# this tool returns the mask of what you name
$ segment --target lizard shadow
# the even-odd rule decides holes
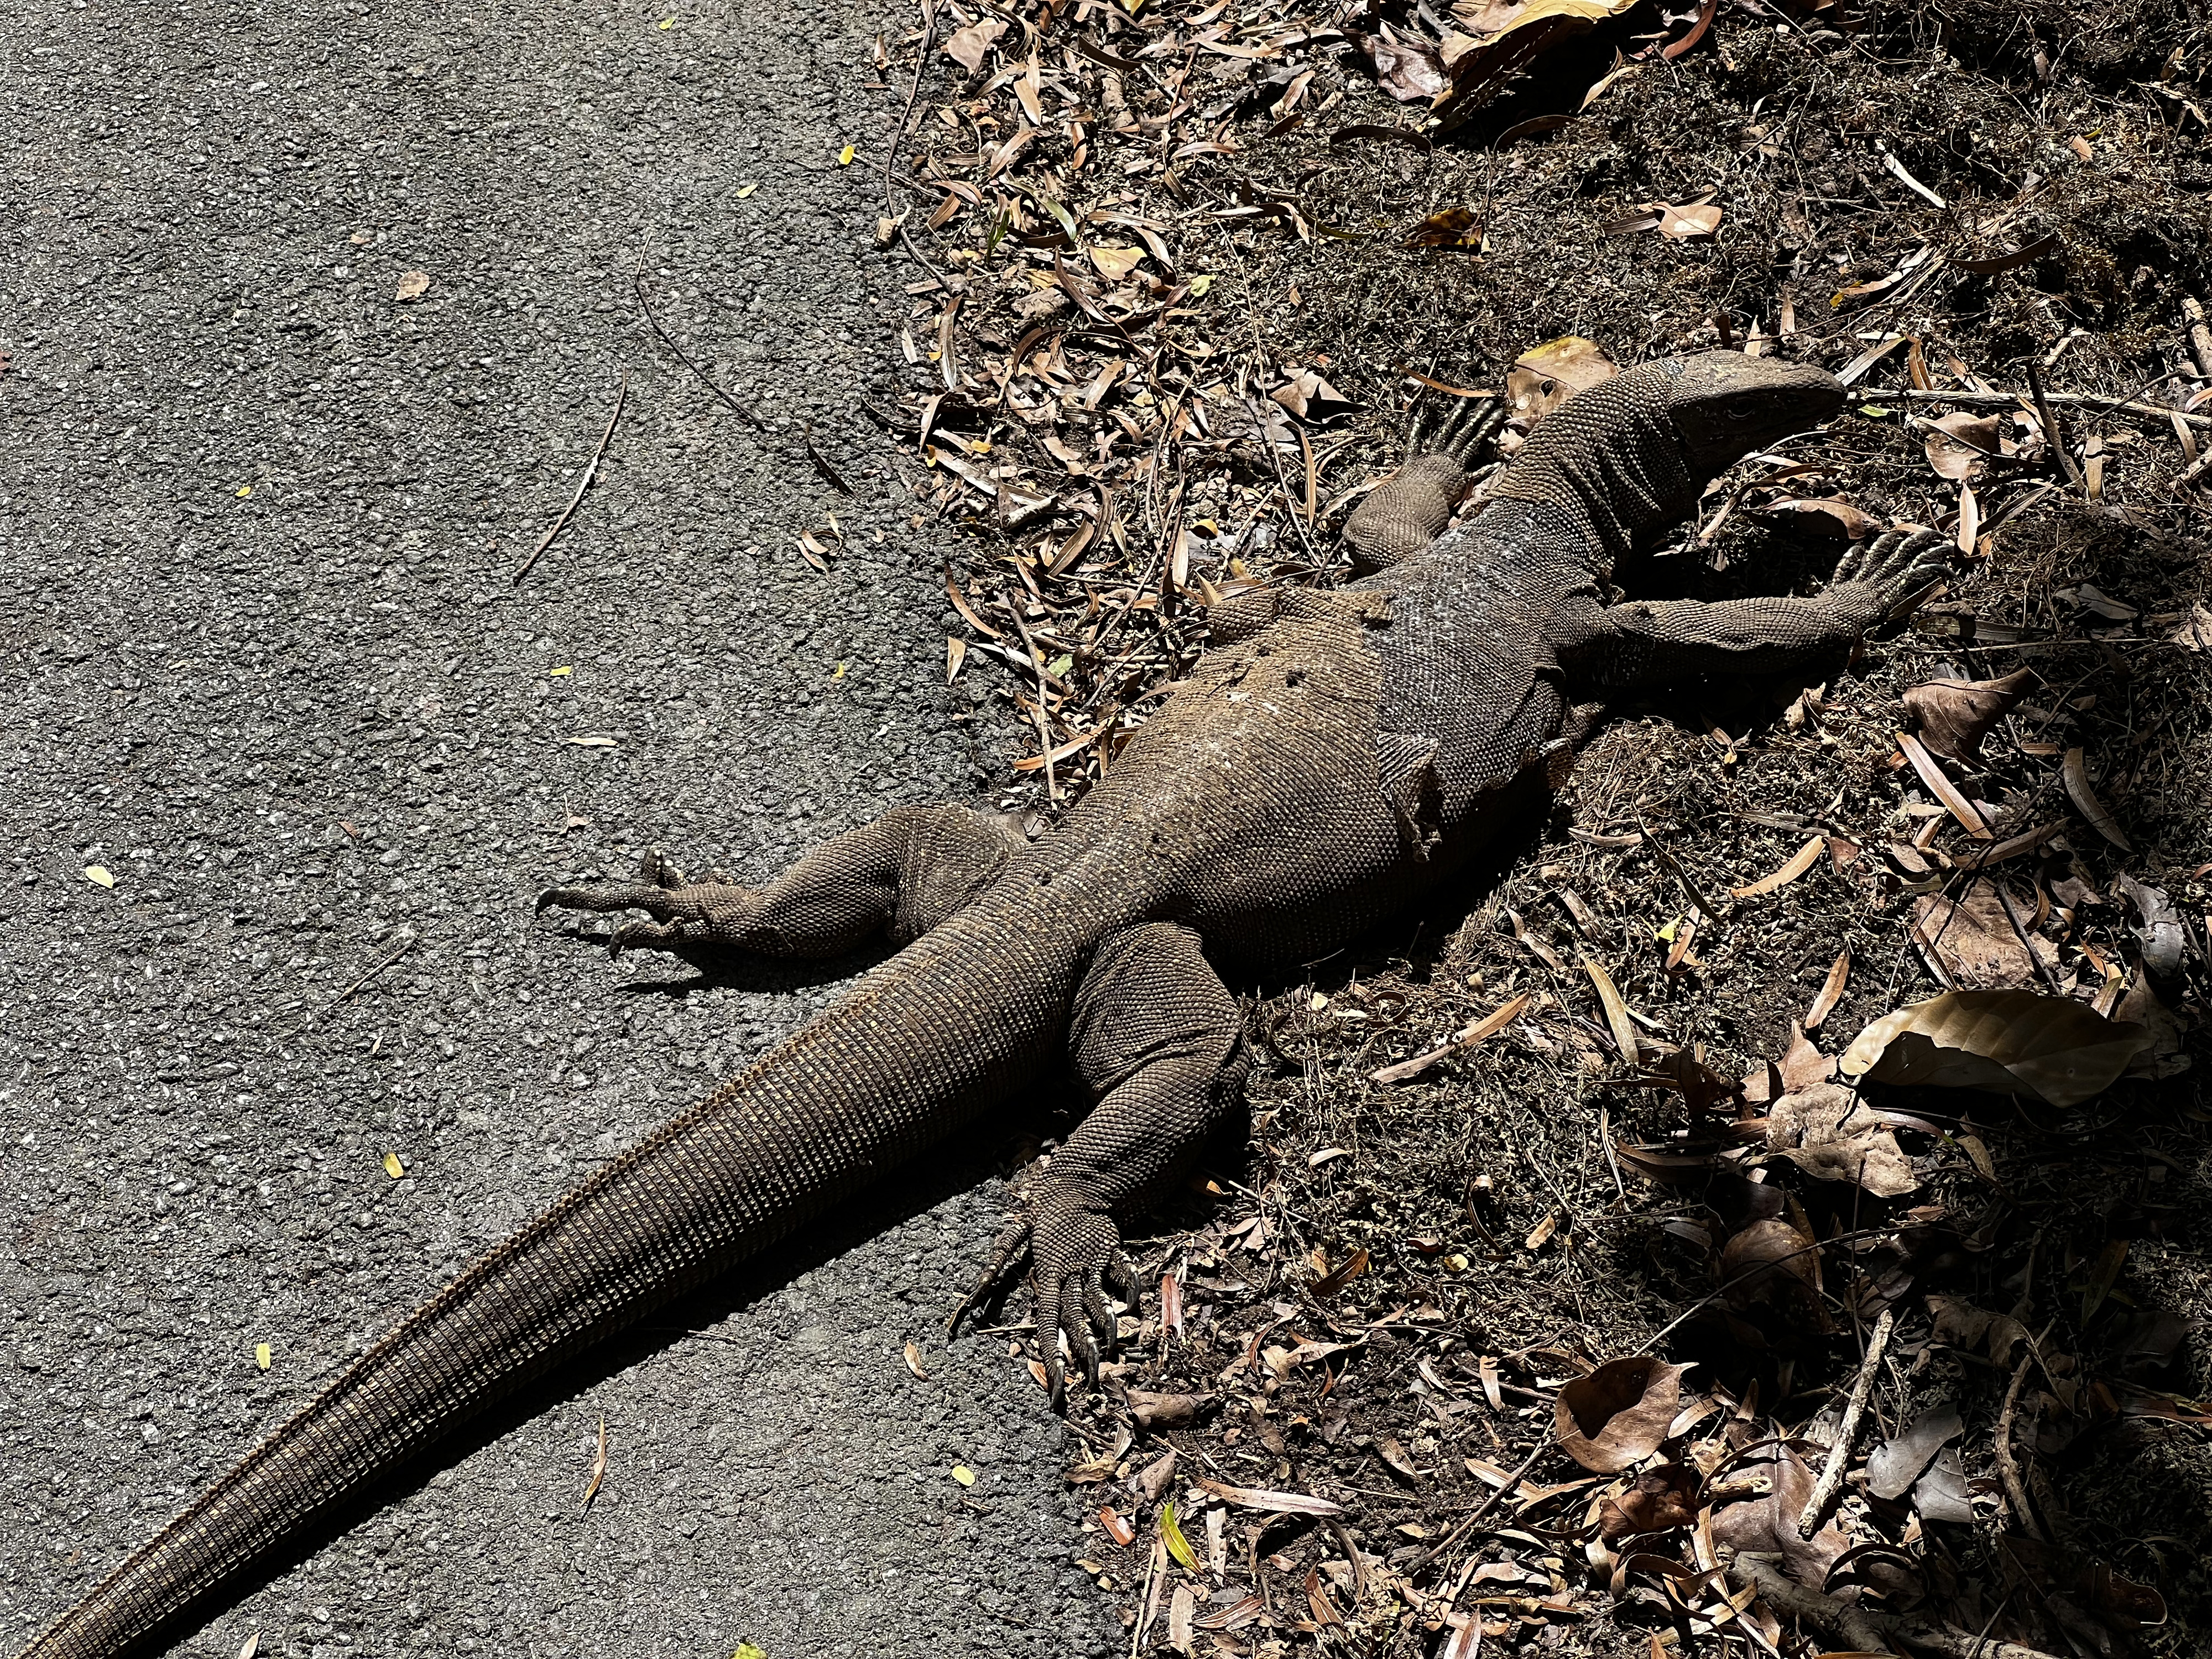
[[[296,1528],[280,1547],[211,1585],[124,1653],[151,1655],[166,1651],[355,1531],[376,1515],[425,1489],[434,1479],[496,1441],[680,1343],[710,1336],[712,1327],[760,1304],[804,1276],[959,1194],[986,1187],[1003,1172],[1002,1148],[1045,1103],[1034,1096],[992,1109],[963,1134],[915,1158],[898,1171],[716,1279],[674,1298],[636,1325],[526,1384],[446,1437],[402,1462]],[[989,1239],[976,1240],[978,1261]]]

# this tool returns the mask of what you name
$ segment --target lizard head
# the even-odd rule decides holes
[[[1842,409],[1847,393],[1837,378],[1819,368],[1717,350],[1679,360],[1680,373],[1670,379],[1668,390],[1669,413],[1695,474],[1711,478],[1745,457],[1784,437],[1822,424]]]

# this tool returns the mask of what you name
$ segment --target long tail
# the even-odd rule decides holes
[[[1022,922],[988,900],[912,945],[750,1070],[623,1157],[484,1258],[376,1346],[26,1650],[21,1659],[117,1659],[257,1564],[308,1521],[556,1364],[617,1333],[665,1301],[753,1254],[994,1102],[1033,1071],[1064,1029],[1068,989],[1083,942],[1032,913]]]

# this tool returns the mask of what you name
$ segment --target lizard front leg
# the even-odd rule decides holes
[[[1468,487],[1469,471],[1480,451],[1494,438],[1504,421],[1504,404],[1495,398],[1477,403],[1459,403],[1426,434],[1418,420],[1408,437],[1408,458],[1397,471],[1371,491],[1345,523],[1341,538],[1351,551],[1355,573],[1364,575],[1421,554],[1449,522]]]
[[[556,908],[603,913],[641,908],[652,920],[624,923],[608,937],[611,951],[637,947],[674,951],[702,943],[783,957],[822,957],[842,954],[882,933],[902,946],[971,902],[1000,872],[1018,836],[1003,819],[962,805],[897,808],[875,822],[834,838],[811,851],[781,877],[757,890],[721,881],[690,883],[657,852],[646,854],[638,880],[587,888],[554,888],[539,895],[537,910]]]
[[[1947,573],[1955,551],[1946,537],[1932,530],[1889,532],[1846,557],[1827,590],[1810,598],[1780,597],[1719,602],[1630,602],[1599,611],[1587,635],[1562,647],[1561,661],[1578,690],[1638,689],[1707,674],[1780,674],[1814,666],[1850,647],[1872,629],[1895,617],[1914,596]]]
[[[1133,1306],[1139,1300],[1139,1282],[1121,1252],[1118,1220],[1156,1200],[1194,1160],[1207,1137],[1240,1098],[1246,1068],[1236,1001],[1206,959],[1198,933],[1183,926],[1154,922],[1121,929],[1101,945],[1074,998],[1070,1042],[1076,1071],[1097,1103],[1025,1194],[1024,1212],[999,1240],[992,1265],[953,1319],[953,1324],[1027,1251],[1030,1265],[1038,1337],[1054,1404],[1064,1395],[1060,1336],[1095,1386],[1101,1346],[1112,1352],[1116,1322],[1104,1294],[1109,1284]]]

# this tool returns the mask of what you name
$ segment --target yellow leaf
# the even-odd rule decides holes
[[[1199,1571],[1196,1558],[1176,1519],[1175,1504],[1170,1501],[1163,1505],[1159,1520],[1162,1537],[1170,1553],[1176,1562],[1188,1571],[1195,1573]]]
[[[255,1362],[259,1370],[265,1372],[270,1369],[273,1356],[271,1346],[268,1343],[264,1342],[257,1345],[254,1352]]]
[[[741,1642],[732,1656],[732,1659],[769,1659],[764,1650],[748,1642]]]
[[[1095,245],[1089,251],[1090,260],[1101,276],[1109,282],[1118,282],[1127,276],[1145,256],[1142,249],[1109,245]]]
[[[550,677],[565,677],[573,674],[573,665],[561,665],[551,668],[549,672]]]
[[[661,30],[668,30],[672,28],[676,20],[672,15],[661,21],[657,27]]]
[[[383,1159],[383,1166],[387,1175],[393,1180],[402,1179],[406,1171],[397,1152],[387,1152]]]
[[[95,865],[84,867],[83,873],[88,880],[105,889],[112,889],[115,884],[115,877],[106,868]]]
[[[854,159],[858,147],[848,143],[841,151],[838,159],[838,164],[842,167],[849,165]]]
[[[973,1472],[963,1465],[955,1465],[951,1471],[955,1480],[964,1487],[970,1487],[975,1484],[975,1477]]]
[[[239,499],[249,498],[252,493],[252,486],[249,484],[238,489],[234,493]]]
[[[757,191],[759,186],[756,181],[741,185],[735,192],[737,199],[742,199],[748,198]]]
[[[845,677],[847,665],[846,662],[841,660],[837,664],[832,676],[833,680],[841,680]]]
[[[1203,297],[1216,279],[1216,273],[1199,273],[1190,277],[1188,285],[1191,295],[1194,297]]]

